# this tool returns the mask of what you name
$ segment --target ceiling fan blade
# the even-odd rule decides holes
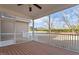
[[[31,12],[32,11],[32,7],[29,7],[29,11]]]
[[[36,4],[32,4],[35,6],[40,9],[42,9],[42,7]]]
[[[17,4],[17,6],[22,6],[24,4]]]

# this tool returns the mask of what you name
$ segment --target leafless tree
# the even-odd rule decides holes
[[[79,9],[75,9],[77,10],[74,10],[74,14],[77,16],[78,20],[78,22],[76,26],[74,27],[77,29],[79,29]]]

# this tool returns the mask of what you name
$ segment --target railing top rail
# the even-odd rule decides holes
[[[63,35],[79,35],[79,33],[71,32],[73,33],[62,33],[59,32],[55,33],[34,33],[37,34],[52,34]]]

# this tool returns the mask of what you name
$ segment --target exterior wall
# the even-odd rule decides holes
[[[0,34],[1,32],[0,39],[0,47],[6,46],[9,45],[15,44],[16,40],[14,40],[14,21],[13,21],[10,19],[1,18],[0,21]]]
[[[1,33],[3,33],[3,35],[1,35],[1,41],[9,40],[14,39],[14,21],[11,21],[7,19],[3,19],[2,21],[1,19]]]
[[[16,20],[17,19],[15,19],[1,18],[0,23],[0,34],[1,32],[0,39],[0,47],[1,47],[14,44],[24,42],[28,42],[29,41],[28,36],[28,22]]]
[[[19,22],[18,20],[15,24],[17,25],[15,26],[16,32],[16,40],[20,41],[18,40],[24,40],[28,41],[29,40],[28,37],[28,23],[24,22]]]
[[[25,34],[25,31],[27,33],[28,32],[28,22],[30,21],[27,19],[26,18],[20,18],[20,17],[22,14],[19,14],[19,13],[8,10],[2,8],[0,9],[1,13],[0,13],[0,33],[2,34],[0,35],[0,47],[7,46],[8,45],[16,44],[17,42],[16,42],[17,40],[21,42],[22,40],[25,40],[26,39],[27,42],[27,39],[28,39],[27,35]],[[16,33],[21,33],[21,34],[16,34]],[[15,15],[13,16],[13,15]],[[25,35],[24,34],[25,34]],[[21,40],[21,41],[20,40]]]
[[[8,19],[5,19],[1,20],[1,33],[3,33],[3,35],[1,35],[1,41],[9,40],[14,39],[14,33],[15,35],[16,40],[22,40],[26,39],[27,41],[28,37],[28,23],[24,22],[17,21],[13,21]]]

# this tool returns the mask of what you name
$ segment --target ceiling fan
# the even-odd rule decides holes
[[[37,4],[31,4],[33,5],[39,9],[42,9],[42,7]],[[29,6],[29,10],[31,13],[32,9],[32,6]],[[21,6],[25,4],[17,4],[17,6]]]

